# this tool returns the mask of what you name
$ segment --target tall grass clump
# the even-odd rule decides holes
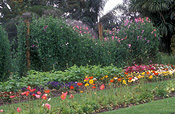
[[[6,32],[2,26],[0,26],[0,81],[4,81],[3,80],[8,78],[8,74],[10,73],[11,65],[11,61],[10,63],[11,59],[10,46],[10,44],[8,38],[7,32]]]

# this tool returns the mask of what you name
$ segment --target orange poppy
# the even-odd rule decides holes
[[[126,75],[129,75],[127,74],[129,73],[125,72]]]
[[[150,74],[148,71],[147,74]]]
[[[118,78],[118,81],[121,82],[121,80],[122,79]]]
[[[43,92],[47,93],[50,93],[50,90],[46,90]]]
[[[113,80],[112,78],[110,81],[111,83],[115,81]]]
[[[127,78],[130,80],[132,80],[132,77]]]
[[[93,76],[92,76],[90,77],[89,78],[89,79],[93,79]]]

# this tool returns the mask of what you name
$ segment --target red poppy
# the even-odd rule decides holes
[[[89,79],[93,79],[93,76],[92,76],[90,77],[89,78]]]
[[[50,90],[46,90],[43,92],[47,93],[50,93]]]
[[[84,84],[79,82],[77,84],[78,86],[82,86]]]
[[[30,92],[33,92],[37,89],[30,89]]]
[[[32,87],[28,86],[27,90],[31,90],[31,88]]]
[[[74,86],[70,86],[70,89],[74,89]]]
[[[160,73],[155,73],[153,74],[158,75]]]
[[[112,78],[110,81],[111,83],[115,81],[113,80]]]
[[[47,96],[45,94],[40,98],[44,99],[47,99]]]
[[[95,89],[97,87],[93,86],[92,89]]]
[[[35,94],[32,94],[32,96],[35,96]]]

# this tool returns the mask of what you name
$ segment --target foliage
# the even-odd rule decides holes
[[[3,81],[8,78],[9,75],[11,71],[11,59],[10,44],[8,38],[8,36],[6,32],[2,26],[0,26],[0,81]]]
[[[171,39],[171,46],[172,54],[175,55],[175,35],[173,35]]]
[[[115,49],[120,49],[118,50],[113,50],[115,52],[111,52],[112,51],[112,48],[110,52],[115,54],[114,56],[116,56],[120,57],[119,60],[123,62],[129,62],[126,64],[133,64],[131,63],[142,64],[156,62],[158,59],[158,53],[159,53],[158,49],[160,37],[158,31],[154,28],[152,24],[148,18],[138,18],[133,21],[125,20],[120,27],[116,28],[113,28],[113,31],[107,31],[107,38],[104,39],[105,41],[110,42],[115,46]],[[119,54],[118,55],[118,51],[123,51]],[[122,59],[120,55],[120,54],[123,54]]]
[[[175,4],[174,0],[165,0],[167,1],[161,0],[159,1],[155,0],[151,1],[147,0],[141,0],[143,1],[137,0],[131,0],[130,2],[130,6],[129,6],[131,11],[133,11],[141,13],[143,16],[148,17],[149,17],[154,24],[158,29],[163,38],[162,39],[165,44],[166,47],[165,47],[168,51],[165,52],[170,52],[171,37],[172,37],[174,30],[175,24],[174,26],[175,18],[174,14],[175,8]]]
[[[26,45],[26,30],[27,28],[23,20],[21,19],[20,18],[19,23],[17,26],[17,31],[18,45],[16,57],[16,65],[17,63],[16,72],[20,73],[19,74],[19,76],[23,76],[26,72],[26,60],[27,62],[26,55],[26,48],[27,50]]]
[[[99,65],[106,66],[112,64],[113,64],[119,67],[121,66],[128,65],[125,63],[121,63],[125,61],[123,58],[117,59],[117,57],[119,56],[114,56],[113,52],[114,52],[118,55],[122,56],[124,50],[121,48],[117,48],[109,42],[104,42],[97,39],[92,38],[88,33],[83,33],[83,29],[85,29],[80,27],[80,28],[68,26],[64,21],[60,19],[56,19],[52,17],[48,17],[44,18],[45,17],[37,19],[33,18],[31,23],[30,24],[30,53],[31,69],[41,71],[50,71],[53,69],[59,70],[63,70],[74,65],[75,64],[78,66],[95,65]],[[26,54],[25,56],[26,50],[25,37],[26,33],[25,32],[26,28],[25,23],[20,20],[18,27],[17,25],[18,31],[18,37],[19,41],[18,42],[18,55],[17,53],[18,61],[17,59],[19,68],[17,71],[22,75],[21,73],[25,73],[26,69]],[[110,50],[114,50],[112,51],[110,53]]]

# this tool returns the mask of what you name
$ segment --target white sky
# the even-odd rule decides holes
[[[104,8],[103,15],[104,15],[111,10],[118,4],[124,3],[123,2],[123,0],[108,0],[108,2],[106,4]]]

